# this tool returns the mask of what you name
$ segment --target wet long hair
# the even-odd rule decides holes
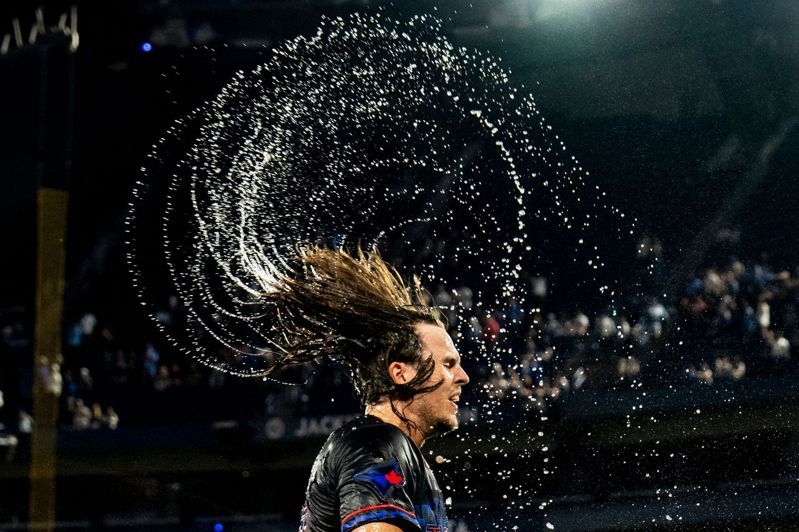
[[[374,404],[383,398],[388,398],[395,413],[408,424],[407,420],[397,409],[395,402],[412,400],[415,395],[431,391],[441,384],[428,382],[435,369],[434,357],[423,357],[420,340],[414,329],[415,324],[425,323],[443,326],[439,311],[425,302],[424,291],[417,276],[408,286],[396,269],[385,262],[376,250],[366,251],[358,248],[354,254],[315,246],[299,248],[296,259],[299,265],[289,274],[282,276],[263,297],[274,306],[276,314],[278,351],[272,373],[285,367],[326,359],[337,361],[346,368],[362,405]],[[417,368],[416,376],[408,382],[397,384],[389,377],[388,366],[395,361],[407,363]]]

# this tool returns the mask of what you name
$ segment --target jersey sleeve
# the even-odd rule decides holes
[[[406,451],[387,442],[383,444],[373,442],[368,445],[350,447],[342,461],[339,476],[338,492],[340,504],[341,531],[346,532],[368,523],[382,522],[389,523],[405,531],[416,532],[421,530],[416,516],[411,494],[413,487],[417,484],[416,471]]]

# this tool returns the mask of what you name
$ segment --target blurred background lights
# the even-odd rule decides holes
[[[148,53],[152,51],[152,44],[149,42],[145,42],[140,45],[140,50],[143,52]]]

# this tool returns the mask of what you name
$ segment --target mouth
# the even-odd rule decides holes
[[[452,395],[449,399],[450,404],[451,404],[457,412],[458,408],[457,402],[460,400],[460,394]]]

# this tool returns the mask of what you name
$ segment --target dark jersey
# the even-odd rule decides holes
[[[300,532],[346,532],[368,523],[381,522],[390,523],[405,531],[447,532],[447,520],[441,492],[433,474],[417,446],[401,429],[371,416],[362,416],[353,420],[331,434],[314,462],[306,493],[306,501],[302,511]]]

